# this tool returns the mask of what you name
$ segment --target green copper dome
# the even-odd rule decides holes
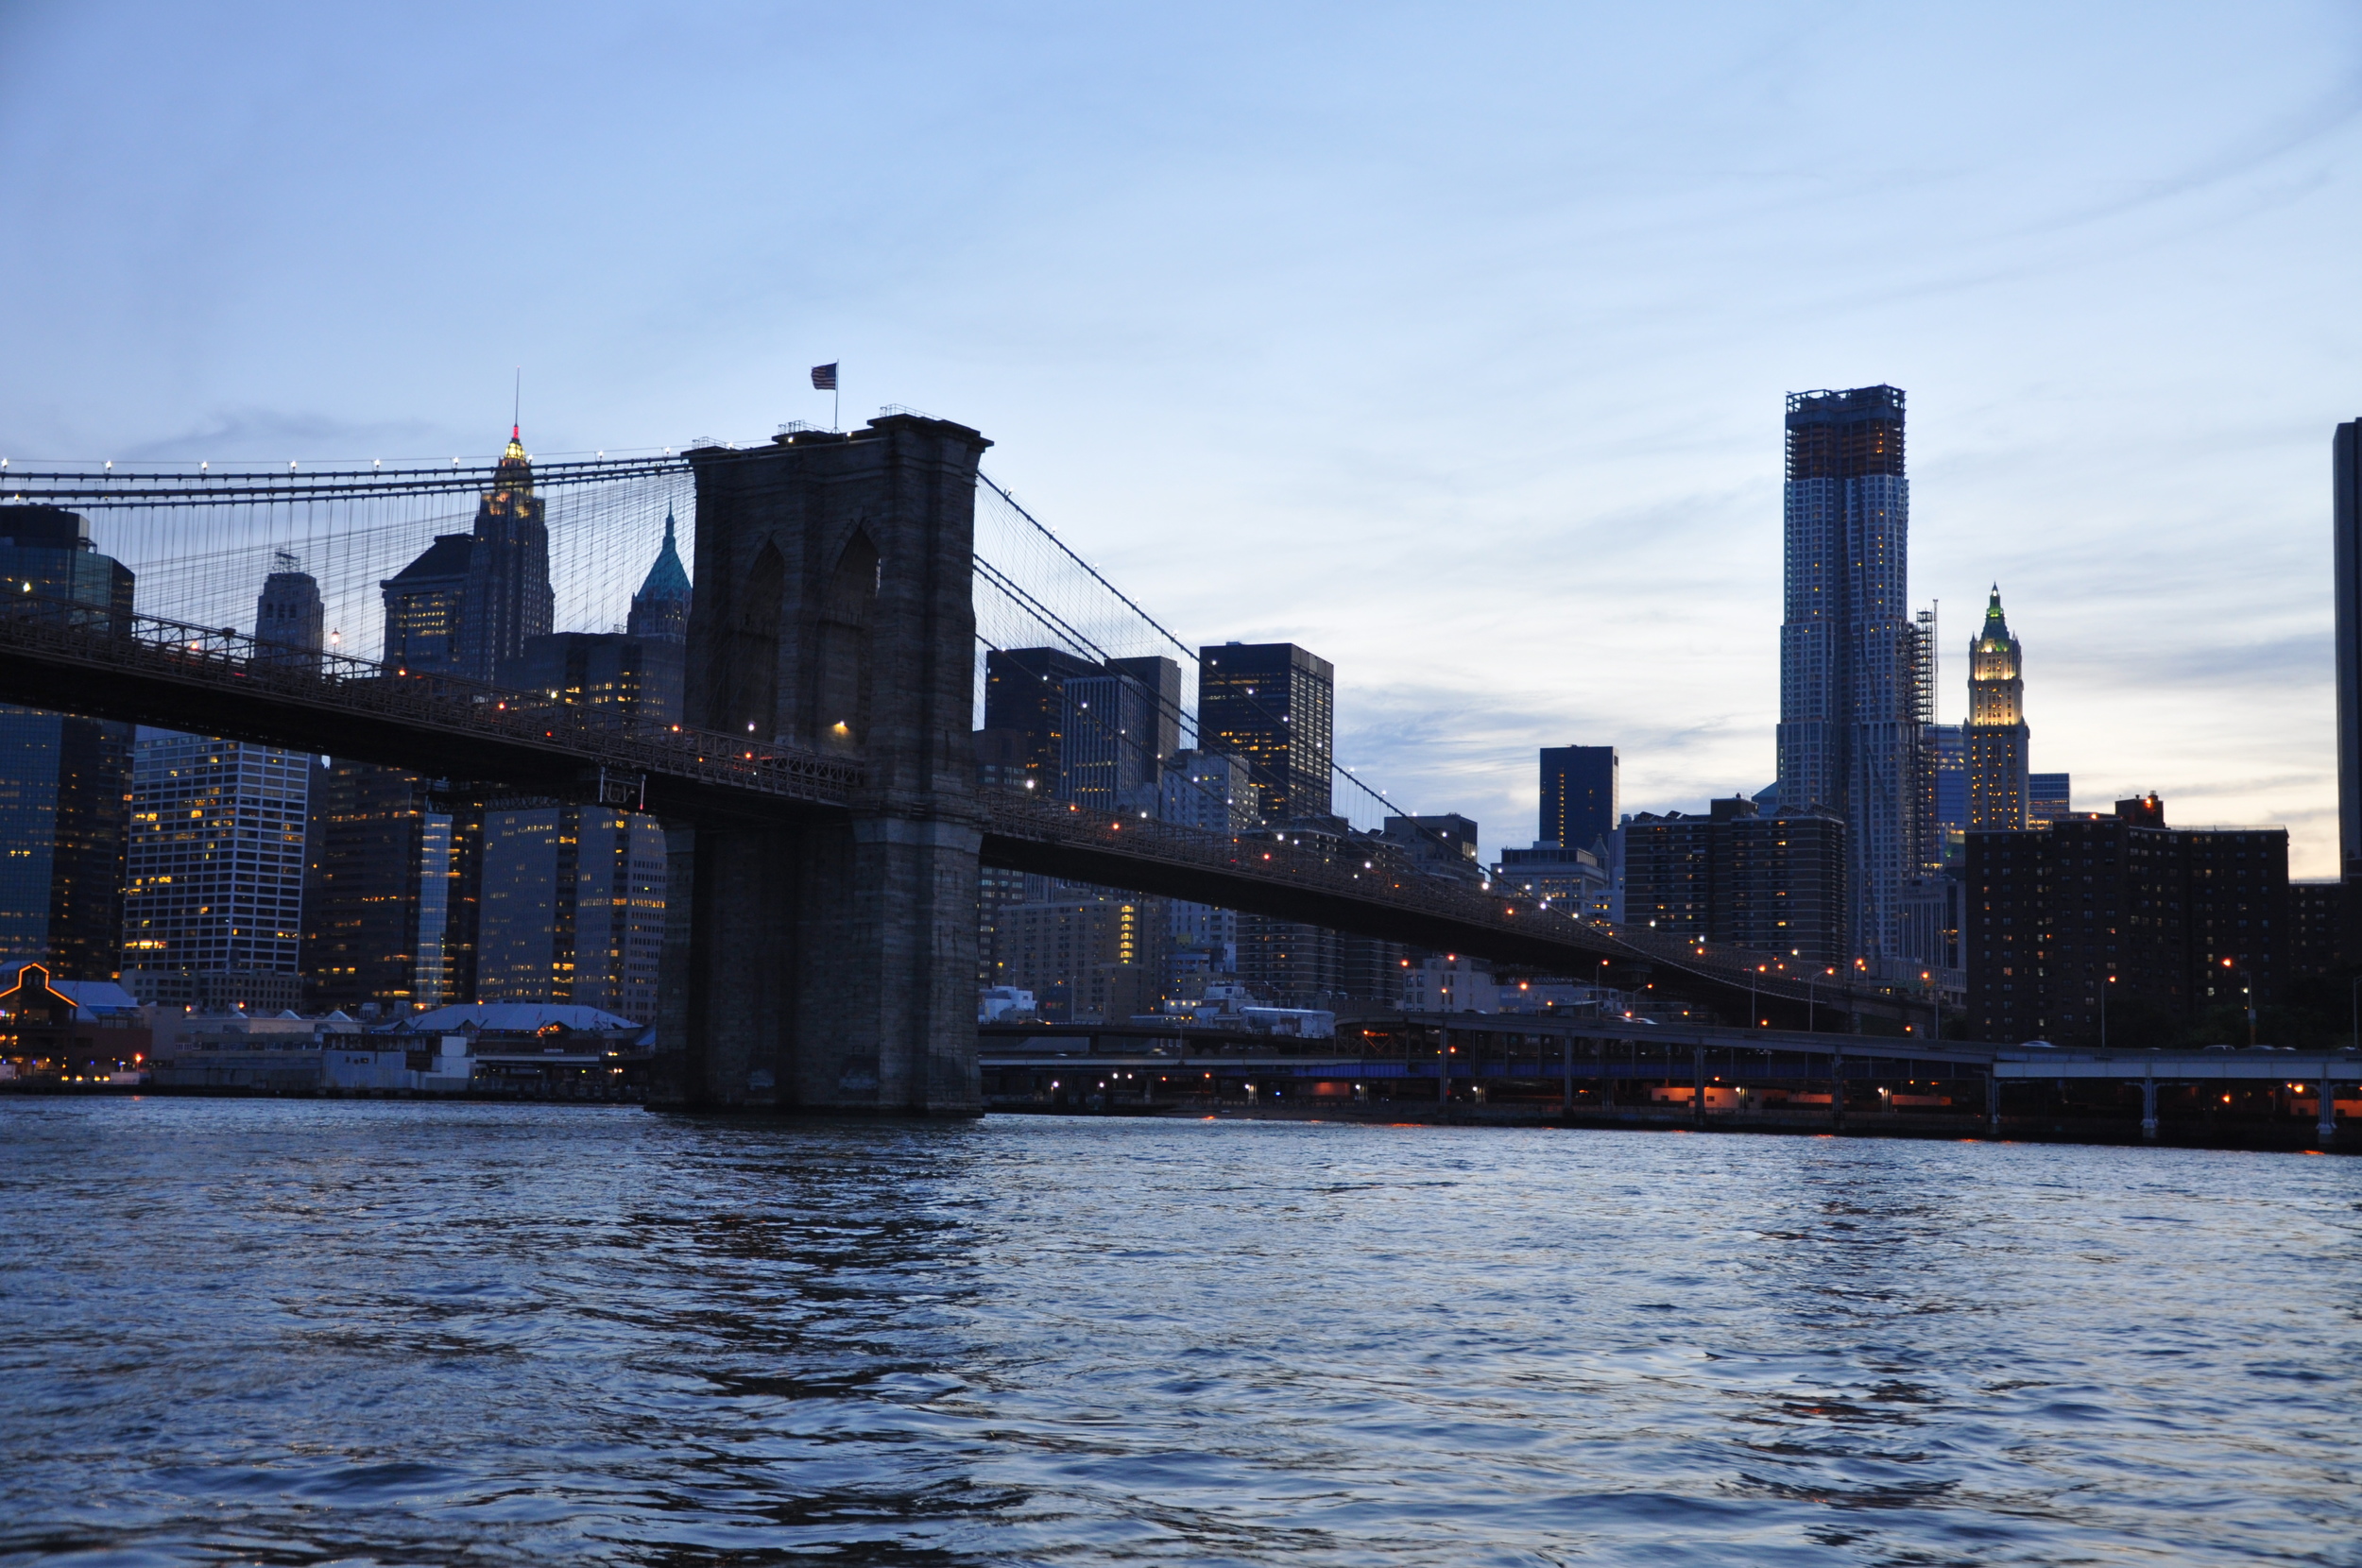
[[[675,519],[669,511],[665,520],[662,547],[634,599],[641,602],[666,600],[686,600],[692,596],[692,584],[676,550]]]
[[[1996,583],[1993,588],[1979,640],[1988,645],[1996,647],[2007,644],[2011,639]]]

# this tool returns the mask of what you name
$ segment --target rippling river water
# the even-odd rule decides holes
[[[2362,1161],[2199,1151],[1647,1133],[996,1117],[975,1125],[809,1128],[704,1124],[625,1110],[368,1102],[15,1099],[0,1109],[0,1560],[311,1563],[1198,1562],[1383,1563],[2362,1563]]]

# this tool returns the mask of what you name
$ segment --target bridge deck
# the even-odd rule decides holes
[[[0,603],[0,693],[36,706],[351,758],[463,782],[606,801],[680,819],[841,813],[865,803],[861,761],[674,726],[631,725],[590,708],[460,679],[266,643],[242,633],[29,596]],[[1766,956],[1702,948],[1580,919],[1563,911],[1312,845],[1209,833],[1147,819],[1121,820],[1007,791],[984,791],[976,801],[986,864],[1188,899],[1557,973],[1589,973],[1601,960],[1671,983],[1695,982],[1799,1007],[1925,1019],[1925,1000],[1789,979]]]
[[[406,671],[351,657],[282,647],[229,630],[29,597],[0,602],[0,690],[13,699],[100,718],[163,726],[326,753],[458,780],[489,782],[567,795],[602,787],[611,803],[678,815],[844,809],[858,796],[864,778],[859,761],[776,746],[751,747],[723,736],[674,726],[628,725],[601,711],[446,675]]]

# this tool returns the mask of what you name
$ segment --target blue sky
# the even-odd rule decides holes
[[[1769,781],[1778,698],[1780,409],[1787,390],[1891,382],[1909,393],[1913,597],[1943,603],[1944,718],[1963,708],[1963,648],[1994,580],[2026,645],[2035,767],[2073,771],[2079,807],[2155,788],[2176,821],[2287,823],[2299,875],[2329,875],[2336,858],[2327,516],[2330,429],[2362,414],[2362,13],[2350,7],[145,7],[0,1],[1,446],[11,457],[304,459],[485,452],[505,432],[512,367],[525,366],[527,434],[539,452],[765,436],[779,420],[828,417],[805,367],[840,358],[849,415],[899,401],[984,429],[995,475],[1186,638],[1300,640],[1339,667],[1340,755],[1415,807],[1477,816],[1488,849],[1531,838],[1536,746],[1616,743],[1629,809],[1677,807]]]

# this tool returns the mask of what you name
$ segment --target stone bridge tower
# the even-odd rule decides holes
[[[974,622],[971,593],[974,490],[984,437],[950,421],[895,414],[848,435],[804,431],[752,451],[708,447],[688,452],[696,482],[695,599],[689,630],[685,720],[703,728],[858,758],[866,772],[865,794],[851,816],[793,824],[706,821],[670,830],[673,887],[686,892],[687,919],[672,922],[662,1036],[684,1048],[680,1099],[692,1107],[824,1113],[974,1115],[982,1108],[974,1050],[979,820],[971,758]]]

